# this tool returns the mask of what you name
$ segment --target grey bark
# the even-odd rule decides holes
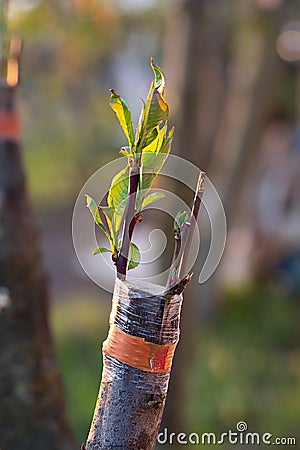
[[[46,277],[42,268],[39,247],[39,235],[34,224],[32,211],[28,195],[19,144],[16,139],[1,137],[0,142],[0,328],[1,332],[0,341],[0,447],[4,450],[74,450],[75,446],[66,418],[60,376],[56,361],[48,323],[48,289]],[[0,110],[5,111],[15,111],[15,89],[1,85],[0,90]]]
[[[109,355],[105,355],[101,385],[92,423],[86,446],[86,450],[115,449],[149,450],[154,448],[166,400],[170,371],[157,373],[144,370],[126,364]],[[115,288],[110,326],[116,326],[125,333],[142,338],[147,342],[162,345],[174,344],[179,338],[179,325],[182,296],[175,296],[170,299],[157,295],[140,285],[128,286],[128,294],[120,295],[118,285],[122,288],[127,287],[123,282],[117,279],[117,288]]]

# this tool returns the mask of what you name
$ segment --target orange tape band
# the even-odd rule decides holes
[[[103,344],[103,353],[107,354],[128,365],[149,372],[160,372],[164,373],[168,372],[171,368],[173,357],[177,343],[166,345],[160,345],[147,342],[142,338],[130,335],[120,330],[117,326],[113,325],[109,330],[109,334],[106,340]]]
[[[0,110],[0,140],[1,138],[12,139],[19,139],[21,134],[19,117],[18,117],[17,113]]]

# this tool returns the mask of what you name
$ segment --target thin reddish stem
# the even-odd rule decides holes
[[[180,281],[186,274],[186,270],[190,249],[195,228],[201,204],[204,185],[205,173],[201,171],[200,172],[194,197],[189,221],[185,223],[180,231],[176,230],[175,233],[175,244],[169,278],[167,284],[167,289],[169,289]]]
[[[134,226],[132,224],[136,214],[135,206],[136,202],[136,197],[138,189],[139,184],[140,170],[140,156],[135,164],[130,163],[129,179],[129,184],[128,199],[125,210],[124,215],[124,221],[122,238],[121,242],[122,242],[116,265],[117,269],[117,277],[123,280],[126,278],[128,259],[132,235]]]

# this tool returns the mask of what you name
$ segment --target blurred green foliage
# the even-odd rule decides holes
[[[197,353],[195,359],[191,364],[189,377],[187,397],[185,408],[186,430],[199,433],[208,432],[220,433],[236,429],[236,424],[242,420],[248,423],[249,431],[264,433],[269,432],[276,436],[299,437],[299,428],[300,406],[299,402],[300,388],[300,350],[299,346],[300,330],[299,326],[300,304],[296,300],[273,292],[264,286],[253,286],[226,293],[219,316],[208,328],[204,327],[198,333]]]
[[[162,24],[163,8],[155,6],[130,12],[121,8],[118,2],[96,1],[84,1],[58,2],[54,0],[49,2],[41,0],[30,4],[27,8],[12,15],[9,24],[10,32],[21,36],[24,42],[21,65],[20,107],[23,126],[23,136],[25,161],[33,199],[38,206],[47,204],[49,207],[68,202],[95,169],[119,156],[118,150],[124,142],[121,131],[116,130],[113,114],[108,106],[109,98],[109,88],[118,87],[114,73],[116,61],[137,29],[145,35],[157,35]],[[139,57],[147,64],[151,55],[155,56],[154,46],[148,56],[145,46],[149,40],[146,36],[143,42],[139,42]]]
[[[102,342],[106,337],[108,325],[109,306],[104,304],[100,298],[85,296],[81,294],[73,297],[54,302],[52,310],[52,327],[54,334],[59,364],[62,372],[67,404],[67,409],[78,443],[84,442],[89,429],[99,386],[102,368]]]

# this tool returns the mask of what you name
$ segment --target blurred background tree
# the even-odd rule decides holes
[[[20,106],[22,115],[26,165],[35,207],[44,236],[43,245],[47,269],[51,277],[53,294],[52,323],[63,374],[69,412],[78,441],[84,441],[96,397],[101,369],[99,335],[106,336],[110,297],[90,282],[75,259],[71,235],[71,216],[75,199],[83,183],[99,167],[116,157],[116,151],[123,143],[122,135],[117,133],[113,116],[108,106],[108,88],[113,87],[130,101],[135,117],[139,108],[136,98],[145,96],[151,75],[147,68],[152,55],[165,70],[168,80],[168,99],[176,128],[173,152],[190,160],[206,172],[217,187],[224,202],[229,225],[226,251],[221,265],[208,283],[199,287],[196,277],[186,293],[183,312],[182,341],[177,350],[165,423],[170,431],[221,432],[234,427],[237,421],[246,419],[252,431],[270,432],[277,436],[299,436],[300,407],[297,398],[300,389],[299,290],[300,281],[299,108],[300,10],[297,0],[227,0],[220,2],[205,0],[170,0],[163,2],[152,0],[97,0],[11,1],[10,27],[25,38]],[[204,259],[210,233],[203,217],[204,244],[200,260]],[[179,192],[188,195],[181,186],[173,185]]]
[[[49,326],[48,310],[49,302],[48,284],[41,261],[39,245],[39,236],[34,222],[24,169],[20,139],[20,121],[16,105],[21,49],[21,41],[7,33],[7,1],[0,2],[0,250],[0,326],[1,330],[0,351],[0,396],[1,400],[0,417],[0,437],[1,447],[13,450],[39,448],[55,450],[74,450],[76,445],[67,420],[61,380]]]

